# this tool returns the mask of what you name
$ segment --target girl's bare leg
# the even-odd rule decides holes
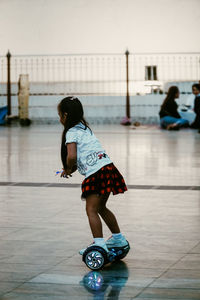
[[[104,196],[100,196],[100,204],[99,209],[98,211],[100,215],[112,233],[120,233],[120,229],[118,223],[114,214],[106,207],[106,203],[108,199],[110,194],[108,194]]]
[[[102,223],[100,218],[98,214],[100,206],[101,199],[100,196],[99,196],[95,194],[91,194],[93,195],[89,195],[86,199],[86,210],[89,221],[90,227],[94,238],[102,238],[103,236],[102,227]]]

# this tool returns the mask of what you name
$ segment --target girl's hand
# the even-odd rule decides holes
[[[65,170],[63,170],[60,177],[62,177],[67,178],[72,177],[71,172],[67,169]]]

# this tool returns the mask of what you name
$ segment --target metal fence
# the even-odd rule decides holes
[[[126,55],[122,54],[84,54],[80,55],[13,55],[10,59],[10,79],[12,83],[17,83],[20,74],[29,74],[30,86],[30,94],[39,95],[75,94],[78,95],[126,95],[127,91],[127,72]],[[165,83],[170,82],[195,81],[200,80],[200,53],[136,53],[128,55],[129,93],[132,95],[139,93],[149,93],[155,90],[162,90]],[[0,95],[7,94],[6,86],[7,80],[7,57],[0,57]],[[11,94],[17,94],[16,88]]]

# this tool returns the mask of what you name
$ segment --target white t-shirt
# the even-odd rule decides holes
[[[193,111],[194,107],[195,95],[191,94],[192,95],[189,95],[187,99],[185,104],[189,106],[190,104],[190,109],[192,109]]]
[[[66,144],[75,142],[77,145],[77,168],[80,173],[86,177],[90,176],[96,172],[104,166],[109,164],[112,163],[112,162],[101,145],[99,141],[90,129],[85,127],[81,122],[68,130],[66,134]]]

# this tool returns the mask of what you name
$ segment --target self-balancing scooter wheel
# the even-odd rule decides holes
[[[87,248],[83,254],[82,258],[86,265],[86,266],[92,270],[98,270],[102,268],[108,261],[107,253],[102,247],[96,246],[91,246]]]

